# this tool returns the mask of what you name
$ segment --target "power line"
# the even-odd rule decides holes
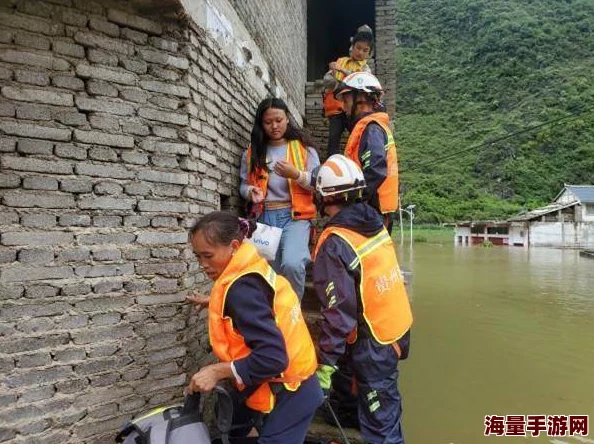
[[[594,107],[587,107],[589,108],[584,108],[578,113],[573,112],[569,115],[550,120],[536,125],[530,126],[516,132],[487,141],[480,144],[471,146],[448,154],[439,158],[430,160],[429,162],[412,164],[407,168],[401,169],[400,172],[405,172],[413,170],[419,167],[426,167],[434,164],[439,163],[463,153],[478,149],[487,146],[493,145],[539,128],[556,124],[564,120],[573,121],[589,111],[594,110]]]

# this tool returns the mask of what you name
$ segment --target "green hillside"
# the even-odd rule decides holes
[[[498,218],[550,202],[565,183],[594,185],[594,0],[399,0],[398,18],[396,138],[398,142],[404,205],[417,204],[417,217],[424,222],[445,222],[464,219]]]

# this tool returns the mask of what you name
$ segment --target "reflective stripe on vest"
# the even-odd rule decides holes
[[[325,229],[320,237],[316,246],[314,258],[328,236],[335,234],[347,242],[357,256],[348,266],[352,271],[359,266],[361,278],[359,290],[364,320],[376,341],[382,344],[391,344],[403,336],[410,328],[412,324],[412,314],[402,275],[397,260],[394,246],[388,233],[384,228],[376,235],[370,238],[345,228],[332,226]],[[356,334],[351,334],[349,343],[355,342]]]
[[[310,334],[303,318],[299,301],[291,286],[285,278],[276,274],[265,259],[260,256],[253,245],[243,242],[222,274],[214,284],[209,301],[209,338],[215,355],[224,363],[244,358],[251,353],[242,335],[234,329],[232,319],[225,315],[225,303],[228,290],[236,280],[247,274],[256,273],[263,277],[274,293],[273,310],[275,321],[283,336],[287,348],[288,366],[280,376],[262,384],[247,400],[246,404],[252,409],[267,413],[273,409],[275,402],[275,396],[270,387],[269,382],[283,383],[286,389],[293,391],[297,390],[301,382],[308,378],[315,372],[317,365],[315,350]]]
[[[361,138],[368,124],[374,122],[381,126],[385,133],[388,141],[384,147],[386,155],[387,165],[387,176],[383,182],[377,190],[380,212],[384,214],[396,211],[398,207],[398,170],[397,155],[395,141],[389,126],[389,118],[387,113],[379,112],[367,115],[357,122],[350,135],[345,148],[345,156],[352,160],[360,166],[364,173],[369,164],[371,152],[367,152],[363,153],[360,160],[359,151]]]
[[[316,218],[316,209],[313,200],[313,192],[302,188],[295,180],[287,179],[289,191],[291,198],[291,209],[293,220],[310,219]],[[292,140],[288,142],[287,155],[286,161],[294,166],[300,171],[306,171],[307,167],[308,151],[299,140]],[[266,197],[269,175],[265,168],[255,168],[252,172],[251,151],[251,144],[247,150],[246,156],[247,164],[248,178],[247,183],[262,189]]]

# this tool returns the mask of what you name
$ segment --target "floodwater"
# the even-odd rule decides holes
[[[413,272],[411,299],[415,318],[412,334],[411,355],[400,367],[400,383],[403,399],[405,436],[407,444],[470,444],[498,441],[504,443],[594,443],[594,259],[580,257],[577,251],[540,248],[502,247],[488,248],[418,243],[411,249],[407,243],[397,247],[401,266]],[[552,437],[543,432],[537,437],[485,437],[485,415],[589,415],[589,434],[587,438]]]

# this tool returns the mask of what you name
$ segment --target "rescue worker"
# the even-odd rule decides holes
[[[248,203],[248,213],[260,222],[283,230],[276,258],[272,265],[274,269],[288,280],[301,300],[305,285],[305,269],[310,260],[309,243],[312,221],[316,216],[311,179],[311,171],[319,165],[319,158],[308,137],[290,120],[288,106],[279,98],[269,98],[262,101],[258,107],[251,135],[251,143],[242,156],[240,171],[240,194]]]
[[[398,207],[398,168],[396,147],[389,123],[389,118],[381,101],[383,90],[379,81],[374,75],[364,72],[358,72],[347,76],[335,90],[335,96],[342,100],[347,117],[350,134],[345,150],[344,155],[355,162],[362,170],[368,187],[364,192],[364,199],[384,217],[384,224],[390,233],[393,217]]]
[[[214,353],[220,362],[202,368],[192,376],[188,388],[189,393],[211,391],[219,380],[230,378],[240,390],[249,394],[242,408],[235,412],[234,423],[244,424],[244,418],[265,414],[258,442],[268,444],[303,443],[311,419],[322,401],[322,392],[315,374],[317,363],[314,346],[301,312],[299,300],[287,280],[275,272],[264,258],[259,255],[255,247],[242,239],[251,235],[256,226],[255,222],[239,218],[231,213],[216,211],[201,218],[190,230],[190,239],[193,250],[206,275],[214,282],[209,298],[199,295],[188,297],[189,301],[200,307],[208,306],[209,339]]]
[[[349,56],[341,57],[336,60],[329,63],[329,71],[324,75],[323,79],[325,90],[323,94],[323,104],[324,116],[329,120],[329,128],[327,150],[327,157],[340,152],[340,142],[342,134],[346,127],[346,119],[342,102],[334,97],[334,90],[346,76],[354,72],[362,71],[367,72],[371,71],[367,61],[372,49],[373,43],[373,34],[371,29],[368,25],[364,25],[357,29],[357,32],[351,40],[351,46],[349,52]]]
[[[329,392],[329,401],[343,418],[352,400],[356,399],[360,431],[366,443],[403,443],[401,398],[398,388],[398,362],[408,356],[412,313],[393,244],[380,216],[372,207],[362,201],[362,193],[366,185],[363,173],[354,162],[342,155],[333,155],[320,167],[316,180],[316,204],[320,213],[329,217],[315,249],[313,274],[315,291],[322,304],[322,316],[318,358],[320,365],[317,374],[323,389]],[[353,374],[352,379],[344,375]]]

